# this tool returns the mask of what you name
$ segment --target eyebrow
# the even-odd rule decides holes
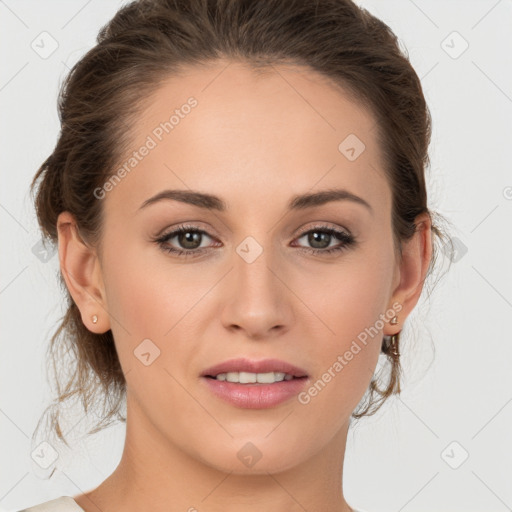
[[[215,210],[224,213],[227,209],[227,205],[222,199],[217,196],[192,190],[164,190],[143,202],[139,209],[143,209],[150,205],[163,200],[173,200],[192,205],[209,210]],[[292,197],[286,207],[290,210],[301,210],[326,204],[330,202],[347,200],[364,206],[373,214],[373,210],[371,206],[367,201],[345,189],[328,189],[322,191],[297,195]]]

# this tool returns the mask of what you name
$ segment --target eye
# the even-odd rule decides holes
[[[209,238],[211,238],[208,233],[196,226],[189,225],[179,226],[179,227],[172,231],[159,237],[154,241],[165,251],[183,257],[192,257],[200,255],[204,253],[207,248],[201,247],[201,243],[205,234]],[[181,245],[183,249],[173,247],[168,243],[175,238],[177,244]]]
[[[196,257],[201,255],[209,250],[212,246],[200,247],[205,237],[212,238],[207,232],[194,225],[183,225],[155,239],[154,242],[158,244],[162,250],[180,257]],[[323,255],[327,255],[340,252],[347,249],[356,243],[354,236],[344,231],[338,230],[328,226],[318,226],[306,231],[297,239],[306,238],[308,243],[314,247],[307,247],[299,246],[299,249],[308,253]],[[174,243],[181,247],[176,248],[170,243],[173,239],[177,239]],[[339,241],[337,245],[331,247],[331,242]]]
[[[317,226],[302,234],[297,240],[302,238],[306,238],[307,243],[311,244],[313,248],[303,247],[301,249],[307,252],[315,254],[333,254],[347,249],[351,246],[355,244],[355,237],[347,232],[335,229],[328,226]],[[331,242],[336,241],[341,242],[337,245],[329,247]]]

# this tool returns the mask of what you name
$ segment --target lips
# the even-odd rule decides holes
[[[275,359],[253,360],[245,358],[238,358],[229,360],[206,369],[201,375],[200,384],[213,395],[224,402],[237,408],[248,409],[265,409],[272,408],[291,401],[308,385],[310,378],[305,370],[282,360]],[[258,378],[257,382],[247,380],[247,373],[257,374]],[[277,373],[286,374],[285,380],[277,380]],[[243,375],[243,381],[237,382],[237,377],[241,379]],[[221,380],[218,374],[225,374]],[[263,376],[263,381],[259,378]]]
[[[280,372],[285,373],[297,378],[304,377],[309,377],[306,371],[285,361],[276,359],[251,360],[246,358],[238,358],[225,361],[209,368],[202,372],[201,376],[206,377],[215,377],[220,373],[236,372],[265,373],[272,372]]]

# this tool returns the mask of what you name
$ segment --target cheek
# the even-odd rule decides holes
[[[318,326],[319,332],[323,332],[327,343],[323,345],[334,349],[339,349],[372,327],[376,325],[378,330],[382,330],[382,322],[378,322],[380,315],[385,312],[388,305],[392,271],[391,261],[383,258],[374,260],[370,263],[367,258],[361,258],[361,263],[356,262],[355,258],[351,261],[346,260],[337,265],[326,267],[315,274],[310,272],[307,276],[301,277],[301,283],[297,283],[297,289],[301,291],[301,297],[316,319]]]
[[[330,416],[334,422],[340,421],[352,412],[364,394],[374,373],[380,352],[384,324],[392,272],[391,259],[382,256],[370,264],[366,258],[364,264],[350,264],[346,261],[338,266],[332,266],[327,275],[309,276],[303,283],[306,304],[312,312],[309,335],[317,341],[308,346],[309,361],[316,361],[314,379],[302,402],[307,407],[311,406],[319,416],[325,418]]]
[[[156,249],[122,247],[119,251],[123,256],[118,258],[110,251],[105,250],[105,283],[109,313],[111,317],[111,327],[120,361],[133,399],[140,400],[140,407],[148,407],[144,402],[144,396],[152,396],[151,407],[152,411],[160,411],[168,419],[170,414],[169,403],[180,403],[184,410],[189,407],[193,410],[193,404],[183,399],[183,390],[171,377],[189,358],[190,344],[187,352],[187,314],[197,300],[197,287],[189,283],[186,287],[183,275],[162,256],[156,255]],[[162,389],[166,390],[165,395],[161,393]]]
[[[178,266],[167,261],[164,255],[159,254],[157,247],[140,247],[135,242],[132,247],[125,247],[119,250],[123,257],[120,257],[111,250],[105,250],[104,270],[108,309],[113,317],[111,324],[114,334],[119,334],[121,338],[126,338],[128,331],[133,341],[149,338],[163,339],[165,335],[190,308],[194,298],[194,284],[185,286]]]
[[[146,241],[144,247],[134,243],[132,247],[127,244],[114,253],[111,247],[117,247],[113,243],[105,249],[104,268],[108,310],[111,318],[111,327],[122,368],[133,388],[150,392],[153,386],[158,389],[162,384],[174,389],[164,368],[173,374],[187,367],[194,354],[193,346],[199,342],[194,335],[199,312],[202,306],[201,299],[218,277],[212,274],[206,281],[191,264],[182,268],[156,248],[150,247]],[[142,354],[149,353],[151,364],[145,367]],[[177,387],[177,396],[182,391]],[[123,254],[120,259],[116,253]]]

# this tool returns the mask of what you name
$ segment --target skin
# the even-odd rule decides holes
[[[102,201],[105,212],[101,253],[78,237],[73,216],[63,211],[58,220],[60,266],[87,329],[100,334],[111,328],[127,384],[127,432],[122,458],[114,473],[98,487],[74,498],[86,512],[177,511],[256,511],[351,510],[342,493],[343,462],[350,416],[366,391],[378,361],[382,336],[398,333],[419,299],[431,255],[430,219],[426,214],[417,218],[418,232],[404,245],[401,263],[394,251],[391,220],[391,190],[385,178],[372,115],[321,76],[308,69],[281,65],[260,76],[242,63],[217,61],[205,67],[189,68],[184,76],[167,79],[147,101],[134,129],[132,151],[140,147],[154,128],[193,95],[199,103]],[[295,398],[273,408],[254,410],[236,408],[212,395],[198,376],[208,367],[233,357],[279,358],[305,369],[314,384],[365,329],[370,327],[397,302],[401,307],[396,325],[386,324],[309,403],[303,405]],[[187,259],[164,252],[152,238],[187,221],[205,231],[199,246],[211,248],[199,257]],[[144,200],[165,189],[191,189],[217,195],[229,205],[225,212],[212,211],[175,201],[161,201],[139,211]],[[333,188],[344,188],[368,201],[373,212],[353,201],[336,201],[304,210],[286,211],[291,196]],[[322,224],[353,234],[357,243],[334,255],[315,255],[299,250],[341,245],[334,236],[321,245],[303,234]],[[367,146],[357,159],[350,162],[337,147],[352,132]],[[160,355],[147,367],[133,354],[142,341],[148,338],[160,349]],[[235,250],[250,235],[264,251],[250,264]],[[251,467],[246,467],[236,455],[247,442],[253,442],[263,457]],[[176,237],[166,243],[183,251],[185,239]]]

